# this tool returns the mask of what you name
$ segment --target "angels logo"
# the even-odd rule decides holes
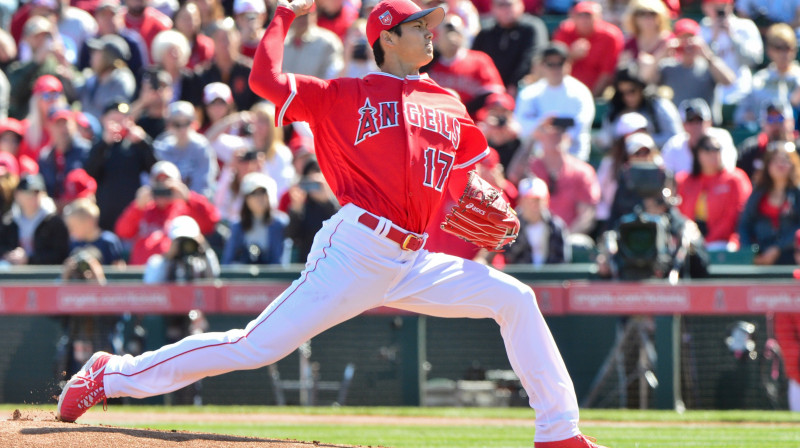
[[[357,145],[362,142],[366,138],[376,134],[379,132],[377,120],[376,116],[378,111],[375,107],[372,106],[368,98],[367,98],[363,107],[359,109],[360,117],[355,143]]]
[[[380,22],[386,26],[392,25],[391,24],[393,19],[391,14],[388,10],[379,16],[379,18]]]

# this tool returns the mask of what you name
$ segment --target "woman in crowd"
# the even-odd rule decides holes
[[[738,228],[741,247],[747,248],[758,244],[758,252],[754,258],[754,263],[760,265],[793,264],[794,238],[796,230],[800,228],[800,161],[794,144],[790,142],[778,142],[771,144],[764,156],[764,175],[758,179],[741,215]]]
[[[280,211],[274,210],[270,204],[269,192],[272,181],[267,175],[259,172],[254,172],[247,175],[242,179],[240,192],[244,199],[241,209],[239,220],[231,225],[231,234],[226,243],[222,258],[222,264],[277,264],[281,262],[284,249],[284,231],[288,223],[288,217]]]
[[[624,46],[620,61],[641,64],[651,64],[655,63],[653,55],[666,50],[674,36],[670,29],[671,25],[669,14],[662,0],[632,0],[628,5],[623,17],[623,27],[629,34]]]
[[[241,190],[242,182],[245,176],[251,173],[264,171],[264,154],[258,151],[242,147],[235,151],[231,162],[224,166],[218,180],[214,199],[214,203],[220,213],[222,221],[230,223],[238,220],[243,201]],[[277,206],[277,187],[272,179],[268,190],[268,196],[273,207]]]
[[[677,109],[671,100],[658,96],[653,89],[641,78],[637,64],[628,64],[627,66],[617,71],[614,82],[614,94],[610,102],[608,113],[604,120],[603,127],[603,133],[610,137],[620,117],[624,114],[630,112],[637,112],[647,118],[648,124],[647,130],[659,148],[671,137],[678,133],[683,132],[683,125]]]
[[[247,131],[249,124],[249,112],[237,113],[230,86],[220,82],[215,82],[206,85],[203,90],[204,118],[204,123],[200,131],[206,136],[215,152],[220,168],[232,161],[235,150],[247,146],[247,142],[241,135]]]
[[[18,157],[25,156],[35,161],[38,160],[39,151],[49,143],[49,135],[46,128],[49,112],[54,109],[60,109],[68,107],[62,84],[59,79],[51,75],[43,75],[37,79],[33,86],[32,95],[29,101],[28,115],[20,123],[19,128],[24,132],[21,144],[18,149]]]
[[[183,4],[176,13],[173,20],[175,29],[185,36],[191,49],[190,55],[186,67],[192,71],[196,68],[205,66],[207,62],[212,59],[214,51],[214,42],[210,37],[201,33],[202,20],[199,8],[195,3],[189,2]]]
[[[292,154],[288,147],[283,143],[283,136],[282,129],[275,127],[274,106],[265,102],[260,102],[253,106],[250,111],[253,121],[251,143],[250,147],[264,153],[264,173],[269,175],[277,184],[277,197],[282,196],[295,179],[295,170],[292,161]]]
[[[729,171],[724,168],[721,155],[721,144],[712,136],[704,135],[692,149],[693,163],[691,172],[683,172],[676,175],[678,194],[682,199],[679,208],[682,214],[696,222],[706,242],[706,247],[710,250],[738,250],[738,236],[736,232],[737,222],[752,189],[749,179],[745,173],[738,168]]]
[[[189,42],[183,34],[175,30],[166,30],[156,35],[151,46],[151,56],[155,65],[169,73],[172,79],[173,101],[184,100],[194,104],[198,103],[194,89],[197,74],[187,67],[191,54],[191,50]]]

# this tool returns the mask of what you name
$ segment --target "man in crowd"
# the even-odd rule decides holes
[[[737,166],[741,169],[754,181],[759,172],[764,168],[763,159],[764,155],[769,149],[771,144],[781,142],[794,142],[799,148],[798,134],[795,128],[795,121],[792,109],[788,102],[776,100],[777,101],[768,101],[763,105],[760,115],[761,132],[747,139],[740,145]]]
[[[711,111],[707,103],[699,98],[684,101],[679,105],[679,112],[683,123],[684,131],[673,136],[663,145],[661,152],[665,168],[674,174],[692,171],[693,155],[692,150],[704,135],[712,136],[719,143],[722,149],[722,163],[727,170],[732,170],[736,166],[737,152],[730,133],[726,129],[713,127]]]

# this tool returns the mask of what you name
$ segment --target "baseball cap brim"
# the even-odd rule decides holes
[[[431,8],[422,10],[415,13],[410,16],[400,23],[406,23],[417,20],[430,15],[427,19],[427,25],[428,29],[434,28],[438,26],[443,20],[445,16],[445,12],[443,8],[439,6]]]

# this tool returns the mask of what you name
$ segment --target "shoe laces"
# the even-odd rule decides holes
[[[93,397],[97,392],[103,388],[102,378],[97,377],[101,377],[105,369],[105,366],[93,372],[90,366],[86,376],[79,376],[76,378],[83,380],[79,382],[77,380],[70,388],[85,388],[87,392],[83,397],[83,399],[89,398],[93,402],[88,405],[87,409],[97,403],[100,400],[96,400]],[[105,395],[104,391],[101,392],[103,403],[103,410],[107,411],[107,398]]]

